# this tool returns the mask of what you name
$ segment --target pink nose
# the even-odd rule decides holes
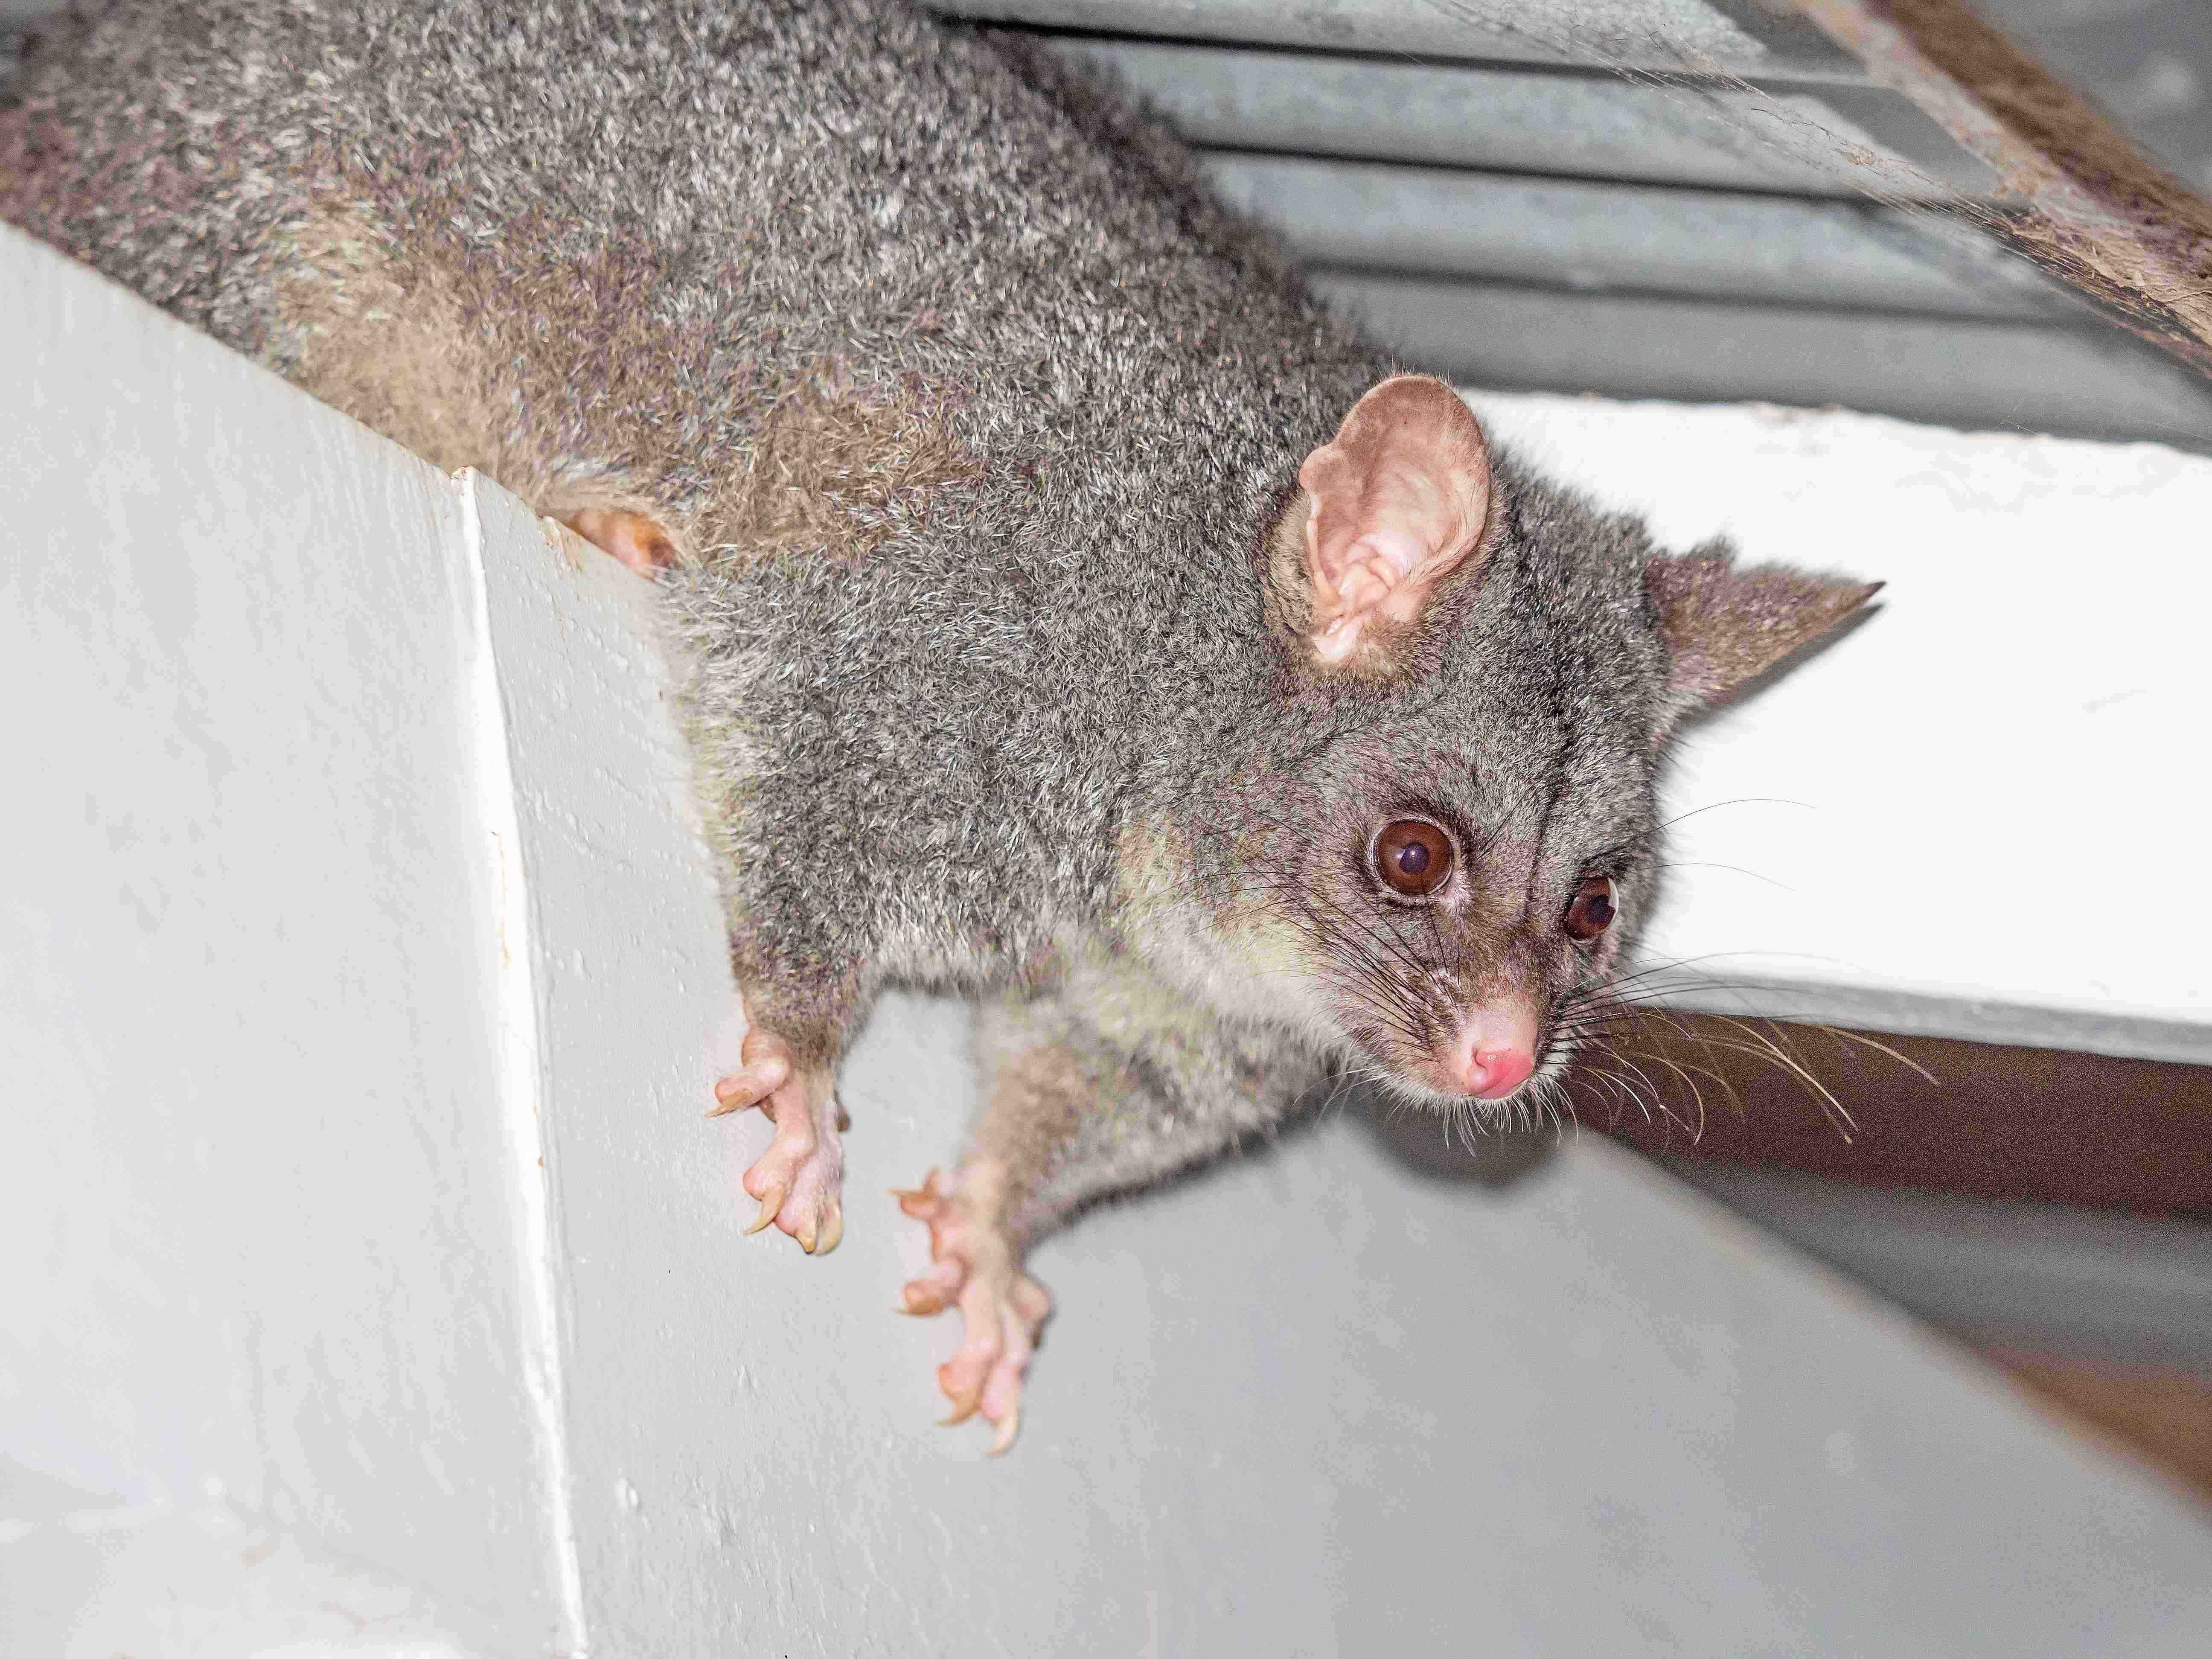
[[[1528,1079],[1534,1067],[1533,1051],[1537,1033],[1534,1012],[1510,1004],[1475,1010],[1467,1016],[1455,1038],[1446,1066],[1453,1081],[1466,1094],[1478,1099],[1499,1100],[1510,1095]]]
[[[1508,1096],[1529,1077],[1534,1068],[1533,1056],[1523,1048],[1485,1048],[1473,1053],[1463,1076],[1468,1093],[1477,1099],[1497,1100]]]

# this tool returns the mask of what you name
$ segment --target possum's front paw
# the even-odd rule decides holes
[[[940,1190],[934,1170],[921,1188],[895,1193],[903,1212],[929,1224],[933,1267],[903,1288],[903,1311],[931,1315],[957,1303],[963,1315],[965,1337],[953,1358],[938,1369],[939,1384],[955,1407],[947,1426],[979,1413],[997,1430],[989,1455],[1001,1455],[1012,1444],[1019,1427],[1019,1388],[1041,1327],[1053,1308],[1048,1292],[1018,1267],[1012,1249],[991,1218],[990,1181],[971,1169],[951,1191]]]
[[[755,1028],[744,1039],[742,1067],[716,1084],[717,1103],[708,1115],[714,1117],[758,1105],[775,1126],[772,1142],[744,1176],[744,1188],[762,1205],[748,1234],[774,1224],[792,1236],[809,1254],[827,1254],[842,1240],[842,1160],[839,1116],[830,1075],[797,1070],[789,1046],[775,1034]]]

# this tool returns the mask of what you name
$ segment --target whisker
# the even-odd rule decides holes
[[[1746,867],[1713,861],[1661,861],[1654,866],[1659,869],[1704,868],[1728,871],[1765,883],[1784,892],[1796,892],[1796,888],[1773,877]]]
[[[1655,838],[1660,833],[1688,818],[1711,811],[1740,805],[1765,804],[1787,805],[1813,811],[1811,803],[1788,798],[1748,797],[1715,802],[1683,812],[1655,826],[1652,834]]]
[[[1622,1059],[1642,1059],[1665,1067],[1681,1078],[1691,1091],[1697,1106],[1698,1122],[1696,1136],[1700,1139],[1706,1120],[1706,1107],[1695,1078],[1701,1076],[1713,1081],[1726,1097],[1739,1118],[1744,1115],[1741,1099],[1723,1075],[1702,1067],[1687,1066],[1668,1056],[1649,1051],[1620,1051]]]
[[[1857,1124],[1841,1102],[1781,1044],[1741,1021],[1721,1016],[1710,1016],[1742,1032],[1751,1042],[1740,1044],[1703,1034],[1697,1040],[1720,1048],[1728,1048],[1766,1060],[1798,1078],[1825,1103],[1824,1112],[1847,1145],[1854,1139]]]
[[[1822,1031],[1833,1037],[1872,1049],[1885,1055],[1916,1073],[1934,1087],[1942,1088],[1941,1081],[1933,1073],[1893,1048],[1865,1035],[1825,1024],[1807,1022],[1802,1024],[1801,1029]]]

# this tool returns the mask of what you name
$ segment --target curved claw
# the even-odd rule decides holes
[[[762,1198],[759,1213],[754,1222],[744,1230],[745,1236],[750,1236],[770,1225],[775,1219],[787,1195],[786,1187],[779,1185],[774,1187]]]
[[[825,1255],[836,1249],[842,1236],[842,1203],[834,1197],[827,1201],[817,1239],[811,1254]]]
[[[890,1189],[902,1211],[912,1218],[928,1219],[940,1209],[945,1197],[939,1188],[939,1170],[932,1169],[920,1189]]]
[[[1018,1405],[1009,1411],[1005,1419],[998,1426],[996,1435],[987,1455],[995,1458],[1003,1455],[1011,1449],[1018,1435],[1020,1423],[1020,1412]]]
[[[782,1055],[770,1054],[755,1060],[720,1080],[714,1087],[717,1103],[704,1114],[710,1119],[758,1106],[790,1079],[791,1066]]]
[[[940,1426],[955,1426],[964,1423],[975,1414],[982,1401],[985,1386],[981,1382],[964,1396],[954,1391],[945,1382],[945,1372],[950,1369],[949,1365],[939,1368],[939,1385],[951,1402],[954,1409],[952,1414],[940,1422]]]

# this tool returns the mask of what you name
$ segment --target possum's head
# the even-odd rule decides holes
[[[1281,650],[1270,732],[1218,799],[1192,817],[1191,860],[1218,981],[1240,975],[1283,1013],[1362,1055],[1373,1074],[1419,1099],[1504,1103],[1566,1064],[1592,996],[1614,977],[1649,907],[1657,865],[1655,775],[1677,721],[1826,632],[1863,605],[1875,587],[1773,568],[1736,569],[1723,548],[1662,556],[1635,520],[1603,514],[1493,456],[1474,416],[1442,381],[1400,375],[1372,389],[1304,465],[1261,550],[1268,623]]]

